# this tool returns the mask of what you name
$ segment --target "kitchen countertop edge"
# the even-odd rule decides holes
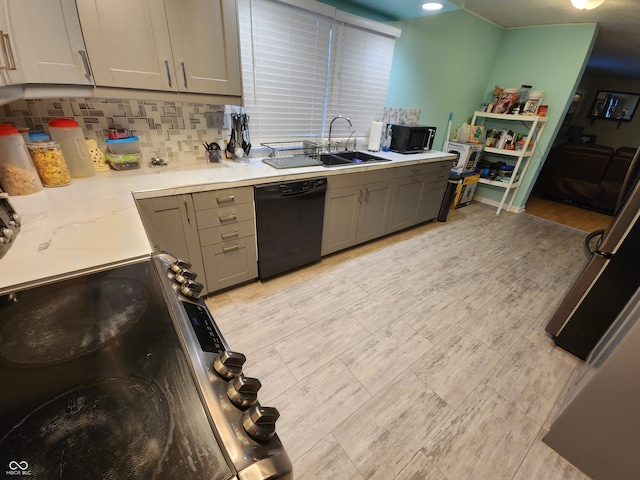
[[[252,158],[250,162],[238,163],[224,161],[214,165],[201,162],[154,168],[144,166],[138,170],[98,172],[95,177],[74,180],[70,186],[46,189],[31,195],[9,197],[13,208],[22,218],[21,231],[16,235],[13,245],[0,261],[0,294],[29,287],[35,284],[150,255],[153,251],[135,203],[136,199],[192,193],[318,177],[325,177],[455,159],[453,154],[436,151],[407,155],[388,152],[375,153],[392,161],[365,165],[337,167],[307,167],[279,170],[264,164],[261,158]]]

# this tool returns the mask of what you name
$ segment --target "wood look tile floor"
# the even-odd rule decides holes
[[[230,346],[248,355],[245,373],[262,379],[261,403],[277,407],[281,414],[277,431],[294,464],[294,478],[329,480],[385,480],[584,479],[588,478],[541,441],[569,390],[568,386],[581,361],[556,346],[543,329],[573,278],[587,264],[582,252],[583,231],[527,214],[496,213],[494,208],[474,203],[451,213],[446,223],[433,222],[326,257],[320,262],[265,282],[255,282],[209,297],[206,301]]]

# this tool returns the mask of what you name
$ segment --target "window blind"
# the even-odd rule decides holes
[[[346,23],[324,14],[273,0],[239,0],[239,15],[244,101],[245,112],[250,116],[253,143],[323,137],[328,130],[331,119],[340,114],[350,118],[359,136],[368,135],[371,121],[382,119],[395,42],[395,37],[371,31],[364,27]],[[347,136],[346,122],[338,128],[337,122],[334,128],[334,135]]]
[[[358,130],[358,135],[368,135],[371,123],[375,120],[382,120],[391,68],[395,43],[395,39],[354,26],[338,22],[334,27],[332,46],[332,66],[329,77],[327,108],[327,120],[329,121],[337,115],[342,114],[350,118],[354,129]],[[324,127],[328,129],[328,124]]]
[[[318,136],[322,129],[325,107],[325,89],[329,63],[329,50],[332,19],[317,14],[276,2],[260,0],[252,0],[240,3],[240,22],[244,104],[246,113],[250,116],[252,136],[262,142],[286,140],[292,138]]]

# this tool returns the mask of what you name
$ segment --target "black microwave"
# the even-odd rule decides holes
[[[437,127],[403,125],[397,124],[391,124],[391,137],[390,150],[394,152],[406,154],[411,153],[418,153],[431,150]]]

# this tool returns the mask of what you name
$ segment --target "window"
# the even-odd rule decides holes
[[[262,142],[324,137],[332,118],[340,114],[349,117],[359,136],[367,135],[372,121],[382,119],[397,29],[346,14],[336,15],[333,8],[323,4],[307,3],[319,8],[315,11],[273,0],[240,0],[239,14],[245,111],[251,118],[252,139],[257,143]],[[371,29],[372,25],[384,29],[382,33]]]

